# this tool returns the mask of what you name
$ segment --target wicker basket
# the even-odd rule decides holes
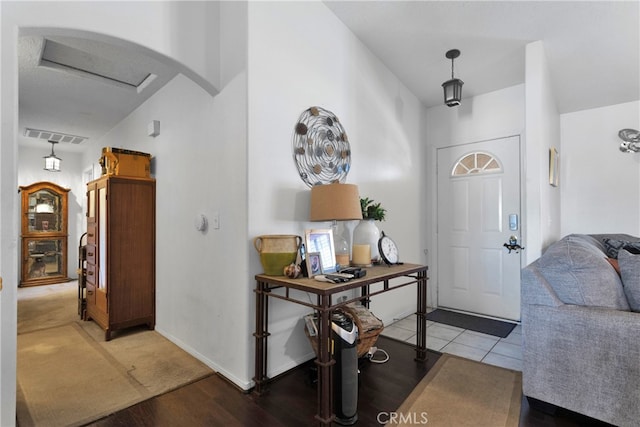
[[[347,305],[339,309],[353,320],[358,328],[357,353],[359,358],[367,354],[370,348],[374,346],[380,334],[384,329],[383,322],[362,306]],[[318,336],[311,336],[305,324],[304,331],[309,340],[317,357],[319,352],[318,345]],[[371,321],[368,322],[369,325],[366,330],[361,317],[364,313],[370,320],[373,319],[374,327],[371,326]],[[314,313],[308,316],[314,316]]]

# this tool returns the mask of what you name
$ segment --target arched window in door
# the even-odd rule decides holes
[[[502,172],[503,168],[498,159],[486,152],[474,152],[465,155],[454,164],[451,174],[452,177],[469,175],[473,174],[496,173]]]

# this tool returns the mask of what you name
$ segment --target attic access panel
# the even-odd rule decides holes
[[[125,58],[115,59],[84,51],[49,39],[45,39],[39,66],[57,69],[68,72],[105,80],[109,83],[134,89],[144,85],[147,80],[156,76],[144,70],[136,67]]]

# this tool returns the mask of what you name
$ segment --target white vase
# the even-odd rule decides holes
[[[371,263],[378,263],[380,259],[378,248],[378,241],[380,237],[380,232],[373,219],[362,219],[353,231],[353,245],[369,245],[371,253]]]

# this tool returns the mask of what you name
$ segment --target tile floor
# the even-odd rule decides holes
[[[432,350],[455,355],[493,365],[515,370],[522,371],[521,325],[517,325],[507,338],[501,338],[427,320],[427,348]],[[385,327],[381,335],[415,344],[416,342],[416,316],[414,314],[397,321]]]

